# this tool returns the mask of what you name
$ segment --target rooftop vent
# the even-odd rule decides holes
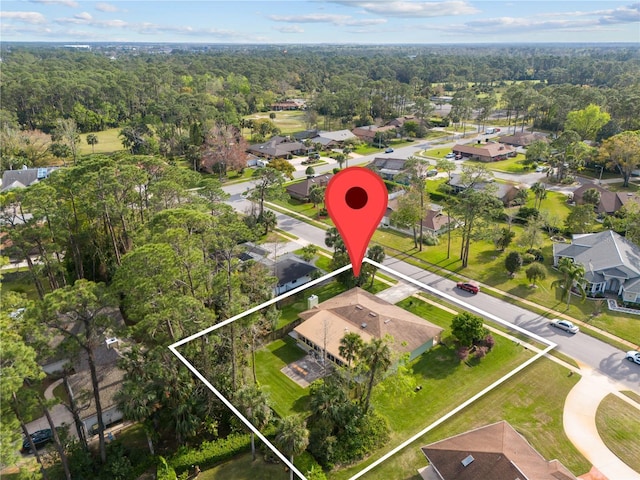
[[[389,319],[386,319],[384,322],[384,324],[387,324],[393,320]]]
[[[474,461],[474,457],[471,455],[469,455],[461,461],[462,465],[465,467],[466,467]]]
[[[367,323],[363,322],[361,325],[361,328],[365,329],[367,327]]]
[[[356,305],[355,308],[359,310],[361,310],[364,308],[360,305]]]
[[[373,312],[369,312],[369,316],[373,317],[377,317],[377,314]]]

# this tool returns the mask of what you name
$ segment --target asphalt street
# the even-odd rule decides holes
[[[625,352],[581,332],[574,335],[569,334],[549,326],[549,319],[481,292],[477,296],[455,289],[455,282],[438,275],[426,271],[396,258],[388,257],[383,264],[398,271],[476,307],[499,316],[505,320],[528,330],[557,344],[558,350],[608,377],[613,382],[619,382],[623,387],[640,393],[640,366],[624,360]],[[284,214],[276,212],[279,228],[296,236],[303,241],[324,247],[325,231]],[[248,212],[249,202],[240,195],[251,185],[246,183],[223,187],[231,196],[228,201],[237,211]],[[392,154],[397,155],[409,156],[428,147],[423,144],[418,146],[411,146],[398,149]],[[373,154],[350,162],[350,166],[368,162],[380,154]],[[330,171],[334,166],[328,165],[325,170]]]

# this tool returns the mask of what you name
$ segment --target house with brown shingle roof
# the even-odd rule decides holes
[[[395,131],[398,129],[392,125],[388,125],[379,127],[375,125],[368,125],[354,128],[351,132],[352,133],[361,140],[370,143],[374,143],[375,141],[376,134],[391,131]]]
[[[293,140],[289,137],[275,136],[263,143],[250,145],[246,152],[260,157],[269,159],[282,158],[286,158],[292,155],[303,155],[309,150],[303,143]]]
[[[462,156],[464,158],[476,159],[483,162],[490,162],[504,160],[510,157],[514,157],[517,153],[515,148],[511,146],[493,142],[483,143],[472,145],[474,144],[464,145],[458,144],[453,147],[452,150],[454,154]]]
[[[435,235],[439,235],[447,231],[450,224],[454,229],[456,224],[454,219],[444,213],[442,207],[433,203],[430,208],[426,211],[425,216],[422,221],[423,232]],[[413,234],[411,230],[401,228],[391,222],[391,215],[398,209],[399,196],[390,196],[385,214],[381,221],[381,226],[383,226],[409,234]]]
[[[638,194],[629,192],[613,192],[604,188],[599,185],[591,183],[585,183],[574,191],[572,196],[573,200],[576,204],[581,205],[585,203],[583,198],[584,194],[587,190],[594,189],[600,193],[600,201],[596,207],[596,211],[600,214],[613,214],[622,208],[626,203],[635,203],[640,205],[640,197]]]
[[[440,480],[549,480],[578,480],[569,470],[557,460],[548,461],[539,453],[505,420],[475,429],[425,446],[421,448],[430,465],[423,476]]]
[[[317,185],[326,187],[333,174],[323,174],[312,178],[308,178],[302,181],[287,186],[285,190],[292,198],[303,201],[309,201],[309,194],[312,188]]]
[[[347,332],[357,333],[366,344],[374,338],[384,338],[388,335],[394,339],[390,347],[394,352],[401,354],[409,353],[412,360],[439,343],[443,329],[418,316],[375,296],[360,288],[356,287],[321,303],[298,315],[304,321],[293,330],[299,345],[306,350],[314,350],[322,355],[325,350],[328,359],[340,365],[348,363],[339,353],[340,341]]]

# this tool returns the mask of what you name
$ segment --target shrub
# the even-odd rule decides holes
[[[456,354],[458,358],[461,362],[463,362],[467,360],[469,356],[469,347],[465,346],[462,346],[457,349]]]
[[[489,334],[489,335],[486,336],[484,340],[484,345],[489,349],[487,350],[491,351],[495,345],[495,340],[493,336]]]
[[[425,245],[430,246],[434,246],[439,244],[439,239],[437,236],[430,233],[426,233],[428,234],[423,234],[421,241],[422,244]]]
[[[478,360],[480,360],[486,356],[488,350],[487,347],[483,346],[479,346],[475,348],[474,357]]]
[[[333,173],[336,174],[340,171],[340,168],[336,167],[333,168]]]
[[[536,261],[536,257],[532,254],[528,253],[524,253],[526,254],[522,255],[522,260],[523,264],[527,265]]]
[[[205,441],[197,448],[180,447],[175,455],[170,458],[169,463],[175,470],[179,474],[189,469],[191,465],[199,465],[202,470],[209,468],[242,452],[249,450],[250,446],[250,436],[247,434],[231,434],[225,438],[210,442]]]
[[[164,457],[160,456],[159,461],[157,468],[156,476],[157,480],[177,480],[177,476],[174,469],[169,465]]]

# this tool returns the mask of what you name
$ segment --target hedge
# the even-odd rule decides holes
[[[210,442],[205,441],[197,448],[180,447],[176,453],[169,459],[168,463],[175,470],[178,475],[187,470],[193,465],[197,465],[203,470],[210,468],[241,453],[250,449],[250,436],[247,434],[231,434],[225,438]]]

